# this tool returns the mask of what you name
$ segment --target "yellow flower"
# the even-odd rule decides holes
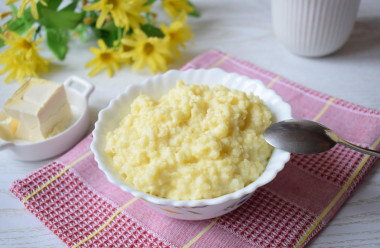
[[[19,8],[18,15],[19,19],[21,17],[24,11],[27,4],[30,3],[30,6],[32,14],[35,19],[37,19],[39,18],[37,8],[37,4],[38,0],[26,0],[22,0],[21,4]],[[12,4],[20,0],[7,0],[5,4],[8,5]],[[39,0],[44,6],[47,6],[46,2],[42,1],[44,0]]]
[[[168,39],[164,39],[155,37],[149,37],[142,31],[138,29],[133,31],[135,39],[131,38],[122,38],[121,43],[132,48],[130,51],[126,52],[121,55],[125,58],[132,58],[134,64],[132,68],[134,72],[138,69],[142,69],[147,64],[149,68],[155,74],[158,70],[165,71],[167,70],[166,61],[172,57],[169,47]]]
[[[100,49],[94,48],[96,47],[91,47],[90,50],[94,55],[95,53],[95,58],[94,58],[88,62],[85,66],[85,68],[96,67],[90,71],[89,76],[93,76],[104,69],[105,67],[108,71],[108,76],[112,78],[114,70],[119,70],[120,68],[120,57],[118,51],[117,51],[112,48],[108,48],[103,40],[99,39],[98,42]]]
[[[119,46],[119,54],[121,55],[126,54],[132,50],[133,50],[133,47],[130,46],[122,43]],[[127,65],[131,65],[132,63],[132,58],[129,56],[120,56],[120,58],[121,62],[125,63]]]
[[[132,27],[133,29],[138,28],[140,27],[140,23],[143,24],[145,24],[145,19],[142,15],[141,17],[141,13],[145,12],[149,12],[151,5],[144,6],[144,5],[146,1],[144,0],[133,0],[135,1],[131,1],[128,9],[126,13],[124,14],[128,17],[129,21],[129,27],[127,25],[126,28]]]
[[[0,54],[0,63],[5,65],[0,71],[0,75],[7,73],[5,72],[10,72],[4,82],[8,82],[12,80],[17,78],[20,83],[22,82],[23,78],[29,76],[38,77],[37,72],[42,71],[47,71],[49,62],[45,59],[39,55],[38,50],[41,50],[43,48],[37,48],[38,44],[42,42],[43,38],[37,41],[32,41],[32,36],[36,29],[32,28],[27,33],[24,38],[13,31],[9,31],[4,35],[0,34],[0,38],[4,40],[5,44],[9,46],[9,48],[1,53]]]
[[[169,39],[169,43],[170,49],[174,50],[175,53],[179,58],[180,54],[178,47],[179,46],[180,46],[185,49],[185,42],[194,37],[193,33],[191,33],[191,27],[189,26],[185,26],[185,25],[187,21],[187,17],[185,13],[183,12],[179,17],[179,18],[172,23],[171,23],[169,27],[167,27],[163,24],[159,25],[166,37],[170,38]]]
[[[165,11],[173,20],[177,17],[184,11],[187,13],[190,13],[194,11],[194,9],[193,7],[189,5],[188,0],[163,0],[161,5],[162,7]]]
[[[101,11],[96,23],[96,27],[99,28],[103,25],[108,15],[111,14],[113,18],[115,25],[119,27],[125,27],[126,29],[138,27],[138,23],[144,23],[145,19],[141,15],[140,13],[149,11],[151,5],[144,6],[146,0],[101,0],[98,2],[96,2],[90,5],[84,6],[84,10],[88,11],[90,10]]]

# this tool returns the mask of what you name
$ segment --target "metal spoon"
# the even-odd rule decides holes
[[[264,133],[264,137],[268,143],[275,147],[292,153],[307,154],[321,153],[330,149],[337,143],[344,145],[359,152],[373,156],[380,157],[380,152],[360,147],[353,144],[339,137],[338,135],[328,128],[316,122],[302,119],[291,119],[272,124]]]

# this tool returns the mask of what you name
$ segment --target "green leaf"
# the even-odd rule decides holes
[[[188,1],[188,4],[194,9],[193,12],[187,14],[194,17],[200,17],[200,13],[199,12],[196,8],[194,4],[192,2]]]
[[[140,26],[142,31],[149,37],[154,37],[163,38],[165,36],[161,29],[150,24],[141,24]]]
[[[111,33],[107,31],[99,29],[93,29],[93,31],[95,35],[98,39],[103,39],[106,44],[108,47],[112,47],[113,46],[113,42],[117,39],[117,34],[115,33]]]
[[[6,23],[3,27],[7,27],[6,28],[5,30],[0,29],[0,33],[4,33],[4,31],[8,30],[13,31],[19,34],[23,34],[31,28],[35,21],[31,13],[30,8],[25,9],[22,16],[19,18],[17,17],[18,9],[14,5],[10,5],[11,9],[13,13],[13,15],[12,19],[7,22]],[[5,41],[4,40],[0,38],[0,47],[4,46],[5,45]]]
[[[38,20],[40,24],[49,28],[74,29],[82,20],[84,16],[84,12],[78,13],[76,13],[72,11],[68,11],[64,10],[58,11],[47,8],[41,8],[40,10],[41,12],[40,19]]]
[[[65,56],[68,50],[68,46],[67,44],[69,40],[69,36],[67,32],[67,31],[60,29],[54,29],[48,28],[46,30],[47,44],[49,48],[55,55],[58,59],[63,60],[65,59]]]
[[[110,22],[105,25],[102,28],[98,29],[94,26],[93,25],[92,29],[95,35],[98,39],[103,39],[105,43],[106,43],[108,47],[113,47],[115,44],[115,40],[117,44],[119,41],[120,40],[123,33],[123,29],[116,27],[114,23],[112,22]]]
[[[23,20],[19,19],[15,19],[17,20],[12,20],[7,23],[8,25],[6,30],[10,30],[15,32],[19,34],[22,34],[26,32],[31,27],[33,23],[28,23]]]
[[[147,0],[144,4],[143,6],[147,6],[152,4],[157,0]]]
[[[99,29],[101,29],[109,32],[117,32],[117,28],[118,29],[114,23],[115,22],[109,22],[107,23]]]
[[[121,40],[123,37],[123,28],[118,27],[117,32],[117,38],[116,42],[117,40],[116,44],[113,45],[116,47],[118,47],[120,45],[121,41]]]
[[[17,9],[15,6],[11,6],[13,13],[13,18],[7,22],[5,26],[7,27],[6,30],[10,30],[15,32],[19,34],[22,34],[29,30],[34,23],[35,23],[35,19],[33,17],[31,13],[30,8],[25,9],[24,13],[23,14],[20,18],[17,18]]]
[[[87,41],[86,33],[88,26],[89,25],[86,25],[82,23],[83,24],[80,24],[75,28],[74,33],[78,33],[79,34],[79,38],[83,43]]]
[[[98,39],[103,39],[106,44],[108,47],[112,47],[113,46],[113,42],[117,39],[117,34],[115,33],[109,32],[105,30],[99,29],[93,29],[93,31],[95,35]]]
[[[10,5],[10,7],[12,11],[13,16],[17,16],[18,12],[18,8],[14,5],[12,5],[14,4]]]

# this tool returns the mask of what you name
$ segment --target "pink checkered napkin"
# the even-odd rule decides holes
[[[53,163],[49,164],[22,180],[16,180],[10,191],[23,202],[26,208],[38,218],[67,245],[71,247],[186,247],[302,247],[324,227],[357,186],[376,159],[338,145],[328,152],[316,155],[293,155],[285,167],[272,182],[258,189],[250,199],[238,209],[219,218],[201,221],[186,221],[171,219],[155,212],[144,205],[142,201],[123,191],[108,182],[94,160],[89,148],[92,138],[91,134],[70,151]],[[340,132],[344,137],[362,146],[378,148],[380,140],[380,112],[364,108],[302,87],[281,77],[218,51],[209,51],[199,56],[187,64],[183,69],[218,67],[230,72],[234,72],[260,79],[292,105],[294,117],[316,120]]]

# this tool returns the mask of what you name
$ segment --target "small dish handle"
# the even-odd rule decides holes
[[[70,76],[64,83],[65,87],[72,88],[74,89],[85,97],[88,102],[89,95],[90,96],[94,89],[94,85],[93,85],[85,80],[76,76]]]

